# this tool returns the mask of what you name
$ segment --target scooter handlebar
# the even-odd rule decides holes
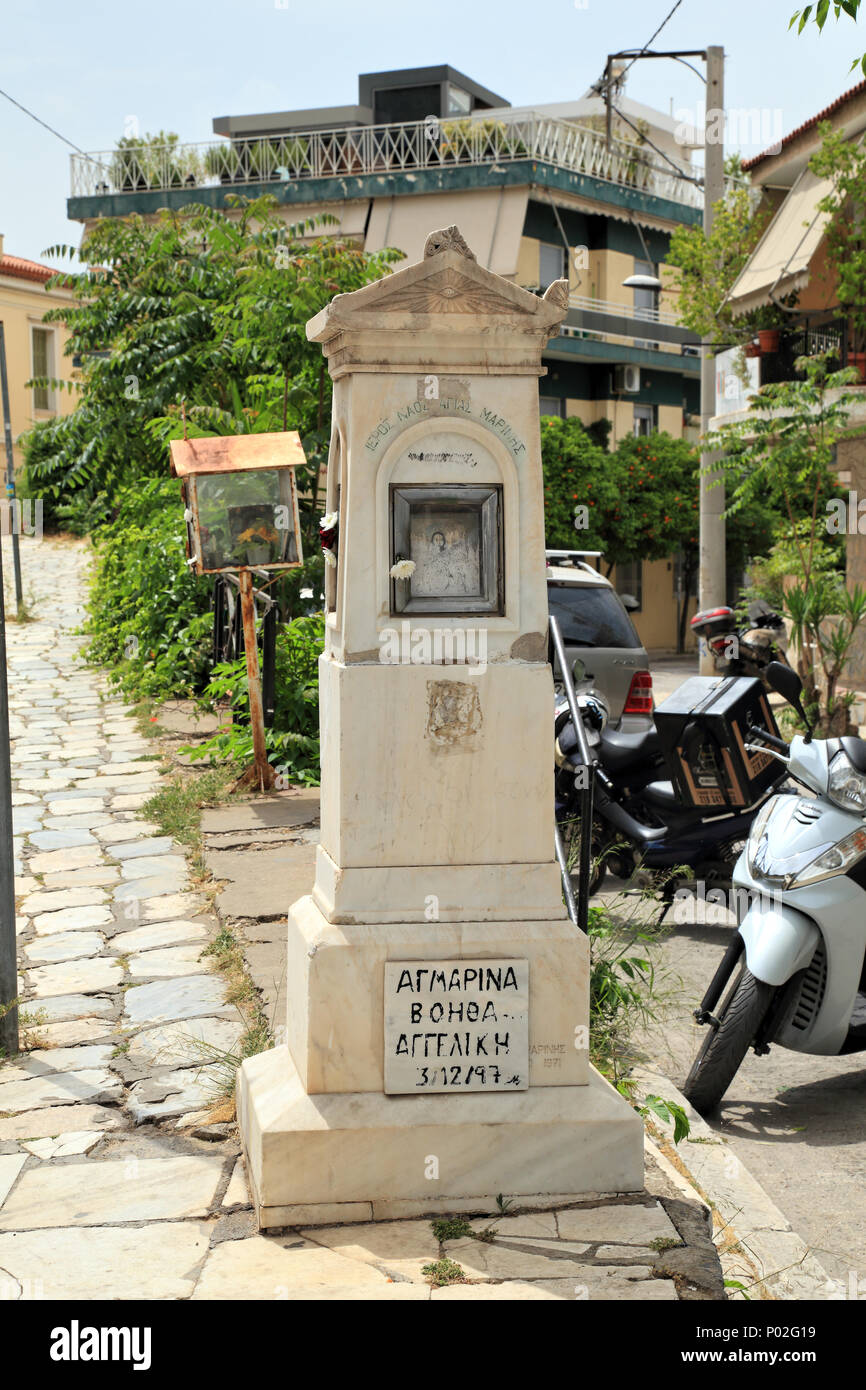
[[[757,739],[772,749],[779,752],[788,755],[790,746],[786,741],[771,734],[766,730],[761,727],[750,726],[747,731],[747,736],[751,739]]]

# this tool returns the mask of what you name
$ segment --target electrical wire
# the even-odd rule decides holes
[[[691,182],[701,188],[704,183],[704,179],[684,173],[681,167],[649,139],[643,131],[636,125],[615,105],[611,103],[613,111],[640,136],[643,142],[650,146],[660,157],[666,161],[679,177],[685,181]]]
[[[33,120],[81,155],[88,157],[75,143],[68,139],[5,91],[0,88],[0,96],[4,97]]]
[[[668,14],[644,46],[630,61],[620,76],[620,82],[624,79],[630,68],[638,58],[642,56],[662,31],[682,3],[682,0],[677,0]]]

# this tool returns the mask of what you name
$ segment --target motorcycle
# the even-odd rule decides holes
[[[776,787],[770,787],[756,804],[744,810],[707,811],[683,804],[665,774],[664,758],[655,728],[634,735],[608,730],[608,708],[602,694],[586,686],[586,677],[576,695],[593,760],[591,774],[595,780],[589,895],[599,892],[608,870],[619,879],[630,880],[639,873],[658,883],[666,912],[680,889],[698,883],[728,892],[734,869],[755,818]],[[555,714],[555,811],[566,848],[579,831],[581,777],[587,775],[581,761],[568,704],[558,701]]]
[[[712,656],[716,671],[724,675],[757,677],[766,683],[765,676],[770,661],[780,661],[786,664],[787,633],[783,617],[762,600],[757,600],[748,607],[748,624],[737,629],[735,610],[725,606],[700,611],[691,619],[690,626],[698,641],[705,643]]]
[[[808,732],[787,743],[759,728],[750,729],[747,748],[771,753],[808,795],[774,796],[763,805],[752,826],[748,843],[735,868],[734,881],[739,925],[694,1017],[709,1029],[683,1090],[697,1110],[707,1114],[718,1106],[751,1046],[757,1055],[766,1055],[771,1044],[813,1055],[842,1055],[866,1050],[866,898],[866,741],[856,737],[814,740],[802,707],[800,677],[790,667],[774,662],[767,667],[768,682],[801,716]]]

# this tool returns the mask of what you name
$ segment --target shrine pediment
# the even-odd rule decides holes
[[[427,240],[424,258],[356,291],[337,297],[306,326],[309,339],[324,342],[347,329],[394,328],[413,316],[423,317],[430,328],[430,319],[445,315],[455,327],[454,316],[470,316],[475,319],[503,318],[515,331],[550,334],[564,317],[568,306],[568,286],[565,280],[555,282],[541,298],[480,266],[455,226],[431,233]]]

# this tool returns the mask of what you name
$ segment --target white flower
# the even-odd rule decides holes
[[[329,530],[337,525],[339,517],[339,512],[335,510],[324,515],[320,521],[320,530]]]
[[[336,557],[334,553],[331,549],[323,548],[323,553],[326,566],[331,567],[336,567],[337,563]]]
[[[416,565],[414,561],[405,559],[399,559],[391,568],[389,572],[390,577],[397,580],[408,579],[415,573]]]

